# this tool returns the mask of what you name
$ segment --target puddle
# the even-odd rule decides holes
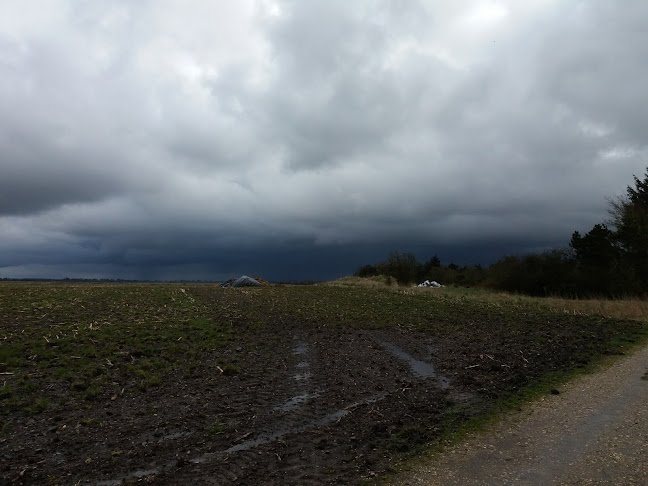
[[[100,480],[93,483],[96,486],[121,486],[130,479],[136,479],[140,480],[147,477],[157,475],[170,470],[177,466],[177,460],[154,468],[142,469],[132,471],[119,479]],[[166,440],[171,440],[190,436],[194,433],[190,431],[178,431],[164,435],[160,431],[156,430],[154,433],[147,434],[148,440],[142,444],[151,443],[160,443]]]
[[[173,440],[190,436],[194,433],[186,430],[182,431],[178,431],[166,434],[165,434],[157,428],[154,432],[145,434],[143,443],[161,443],[168,440]]]
[[[342,418],[351,412],[348,410],[339,410],[321,418],[293,428],[281,429],[270,434],[264,434],[254,439],[246,441],[231,447],[224,452],[227,454],[250,449],[279,439],[291,433],[296,433],[305,431],[314,428],[330,424]]]
[[[294,355],[298,355],[305,354],[308,352],[308,346],[304,343],[300,343],[294,347],[292,352]]]
[[[439,382],[442,388],[444,389],[448,388],[450,383],[448,378],[438,375],[433,365],[430,363],[417,359],[393,344],[385,341],[381,341],[381,344],[391,353],[402,360],[407,361],[410,367],[412,374],[420,378],[436,378]]]
[[[143,470],[137,470],[130,473],[120,479],[116,479],[102,480],[95,482],[95,486],[120,486],[129,479],[141,479],[150,476],[157,475],[163,472],[171,469],[177,462],[173,462],[166,465],[155,468]]]
[[[178,432],[167,435],[162,437],[160,440],[172,440],[183,437],[187,437],[192,435],[192,433],[188,431],[183,431],[185,432]]]
[[[387,393],[382,393],[354,403],[346,407],[300,425],[293,427],[282,428],[268,433],[261,433],[258,437],[238,443],[223,451],[207,453],[189,460],[190,463],[199,464],[221,459],[226,455],[251,449],[258,446],[272,442],[292,433],[298,433],[311,429],[331,424],[340,420],[351,413],[352,410],[360,406],[375,402],[386,397]],[[126,475],[120,479],[104,480],[93,483],[97,486],[121,486],[127,479],[140,479],[147,476],[156,475],[169,470],[176,466],[177,462],[172,462],[154,469],[142,470],[137,470]]]
[[[138,470],[132,473],[131,472],[131,477],[136,478],[141,478],[153,475],[158,474],[161,472],[161,468],[153,468],[155,469],[142,470]]]
[[[327,425],[338,421],[350,414],[352,410],[362,405],[373,403],[386,396],[386,394],[380,394],[352,404],[342,409],[335,411],[324,416],[301,425],[289,428],[282,428],[270,433],[261,434],[257,437],[240,443],[233,446],[223,452],[215,453],[208,453],[190,461],[193,463],[204,463],[223,455],[246,450],[275,441],[289,434],[303,432],[310,429]]]
[[[391,343],[386,342],[382,342],[382,344],[389,352],[405,361],[407,361],[410,366],[412,373],[417,376],[423,378],[433,377],[436,378],[437,376],[435,368],[429,363],[417,359]]]
[[[320,392],[316,392],[312,393],[307,392],[302,394],[294,396],[282,404],[275,407],[274,410],[288,412],[286,411],[291,411],[299,407],[309,400],[318,397],[320,394]]]
[[[295,374],[292,375],[292,379],[297,382],[293,389],[293,393],[298,393],[285,402],[274,407],[274,411],[288,412],[296,410],[308,401],[320,395],[320,392],[314,392],[308,391],[308,382],[312,375],[309,369],[310,365],[306,356],[303,356],[302,360],[295,365]],[[297,343],[292,350],[292,354],[296,356],[308,354],[308,345],[304,342],[298,340],[297,336],[294,337]]]
[[[260,435],[254,439],[244,441],[229,448],[222,452],[208,453],[189,461],[192,463],[197,464],[205,463],[220,458],[224,455],[248,450],[277,440],[289,434],[302,432],[314,428],[330,424],[339,420],[350,413],[350,410],[343,409],[332,413],[318,419],[296,427],[280,429],[270,433],[265,433]]]

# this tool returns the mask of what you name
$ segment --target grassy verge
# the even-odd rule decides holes
[[[455,287],[433,288],[404,287],[396,285],[394,279],[388,284],[387,277],[380,276],[370,278],[346,277],[323,285],[342,287],[360,286],[375,289],[387,289],[397,292],[428,295],[432,297],[443,299],[472,300],[484,303],[512,305],[522,305],[533,308],[550,310],[556,312],[578,315],[598,315],[610,318],[621,319],[630,319],[648,322],[648,300],[636,298],[614,299],[568,299],[557,297],[548,297],[540,298],[511,293],[470,288]]]

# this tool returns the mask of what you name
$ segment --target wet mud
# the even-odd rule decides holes
[[[457,422],[487,410],[497,397],[510,393],[547,369],[568,363],[575,352],[567,347],[549,347],[529,333],[505,332],[505,324],[519,330],[519,323],[478,323],[450,332],[422,332],[408,328],[359,325],[353,328],[277,314],[259,326],[254,320],[232,319],[237,331],[236,340],[226,347],[203,354],[198,364],[168,370],[157,385],[140,390],[136,381],[113,383],[119,393],[108,392],[92,400],[39,415],[19,414],[9,418],[0,441],[0,484],[112,486],[135,484],[175,485],[182,484],[209,485],[252,484],[281,485],[356,484],[375,480],[393,469],[418,448],[435,443],[451,421]],[[41,379],[40,386],[52,403],[66,403],[65,391]],[[213,299],[213,292],[199,288],[192,293],[196,301]],[[553,332],[562,332],[566,328],[558,321]],[[232,369],[223,369],[222,363],[233,363]],[[563,339],[573,347],[575,340]]]
[[[422,336],[386,331],[361,330],[353,332],[305,328],[301,322],[284,322],[259,334],[236,354],[240,373],[224,376],[209,359],[190,378],[176,372],[146,394],[130,399],[128,394],[106,403],[99,412],[101,425],[83,426],[83,412],[72,411],[57,424],[24,423],[26,438],[19,451],[28,469],[14,484],[68,484],[110,486],[126,484],[349,484],[374,477],[387,469],[410,437],[397,435],[410,428],[413,433],[438,421],[453,396],[450,381],[437,373],[427,347],[419,347]],[[264,338],[272,342],[271,346],[263,345]]]

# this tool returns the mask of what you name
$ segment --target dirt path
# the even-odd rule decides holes
[[[549,396],[537,402],[524,412],[504,420],[487,432],[468,440],[434,456],[427,464],[421,464],[395,478],[392,484],[408,485],[648,485],[648,346],[638,352],[619,361],[609,368],[578,379],[565,386],[562,394]]]

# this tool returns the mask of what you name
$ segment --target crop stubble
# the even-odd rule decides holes
[[[224,289],[205,284],[125,284],[1,283],[0,294],[0,484],[185,484],[296,484],[351,483],[376,480],[423,447],[436,444],[470,420],[488,414],[520,392],[541,384],[547,390],[565,369],[583,368],[601,355],[617,352],[647,333],[643,323],[540,311],[530,306],[482,302],[364,287],[278,286],[256,289]],[[427,375],[417,371],[415,363],[431,365]]]

